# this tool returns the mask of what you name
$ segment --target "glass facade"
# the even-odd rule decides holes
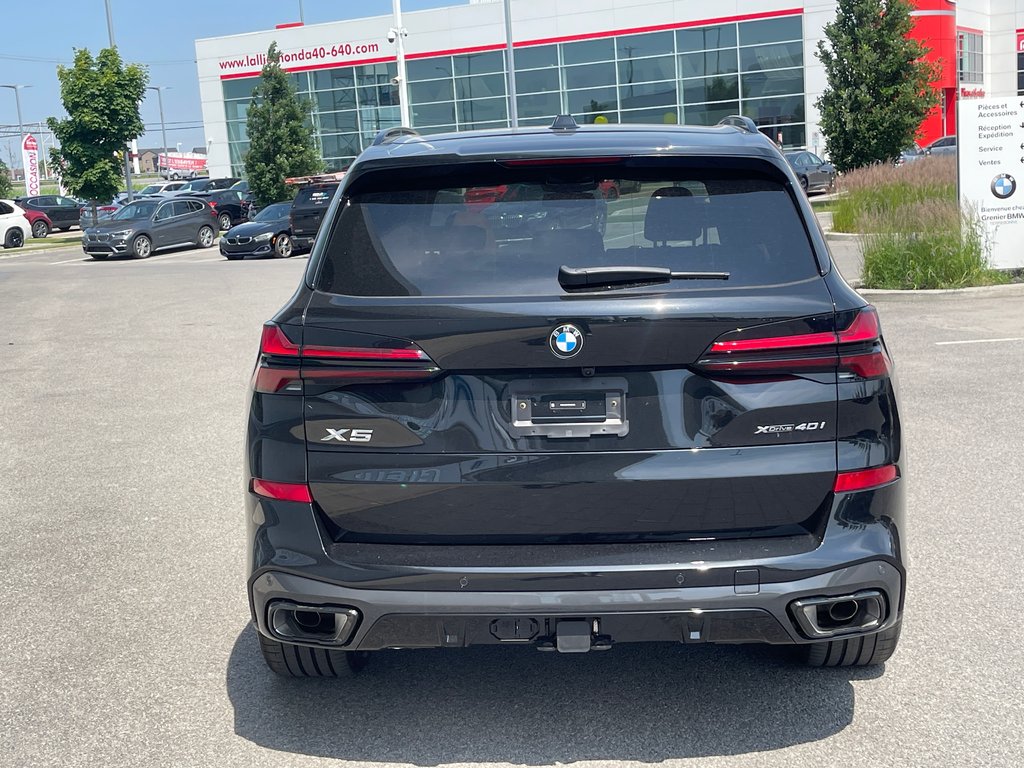
[[[515,51],[517,103],[520,125],[549,124],[557,114],[572,114],[579,123],[650,123],[710,125],[731,114],[749,115],[764,133],[788,146],[805,145],[803,33],[800,14],[775,18],[519,48]],[[411,59],[406,62],[412,125],[422,134],[509,126],[504,50],[493,51]],[[399,124],[398,91],[391,84],[397,65],[390,63],[331,69],[292,75],[301,96],[309,102],[311,120],[329,170],[345,169],[380,129]],[[256,78],[225,81],[224,94],[233,172],[238,173],[246,147],[245,114]]]
[[[983,45],[983,34],[960,30],[957,35],[958,49],[958,61],[959,79],[961,83],[984,84]]]

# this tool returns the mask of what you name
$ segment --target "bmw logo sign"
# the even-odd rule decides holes
[[[584,342],[584,335],[576,326],[569,324],[556,327],[549,336],[549,345],[552,352],[559,358],[567,359],[575,356],[582,350]]]
[[[1006,199],[1012,196],[1016,190],[1016,182],[1013,176],[1004,173],[999,175],[994,178],[991,184],[991,190],[993,195],[1000,199]]]

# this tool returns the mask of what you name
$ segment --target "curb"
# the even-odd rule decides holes
[[[865,237],[865,235],[860,233],[845,233],[832,231],[830,230],[824,234],[826,239],[827,240],[848,241],[859,240]]]
[[[1000,285],[970,287],[954,289],[890,289],[856,288],[861,295],[868,296],[910,298],[923,300],[946,297],[987,297],[1003,295],[1024,295],[1024,283],[1011,283]]]

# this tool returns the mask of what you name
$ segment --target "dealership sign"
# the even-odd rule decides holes
[[[198,153],[169,152],[166,155],[161,152],[158,156],[158,163],[159,167],[171,170],[188,171],[198,171],[206,169],[207,165],[207,155]]]
[[[959,110],[958,147],[960,206],[964,211],[980,220],[985,243],[992,266],[1003,269],[1024,267],[1024,250],[1020,245],[1024,240],[1024,98],[980,99],[961,102]]]
[[[39,180],[38,143],[33,135],[28,134],[23,137],[22,148],[22,160],[24,172],[25,190],[27,196],[34,196],[39,194],[40,190]]]

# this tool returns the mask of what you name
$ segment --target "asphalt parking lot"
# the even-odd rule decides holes
[[[0,764],[14,766],[237,766],[517,764],[756,766],[1019,766],[1024,764],[1024,725],[1021,563],[1024,559],[1024,290],[930,297],[873,296],[898,368],[910,463],[909,489],[911,570],[902,648],[883,670],[807,669],[790,663],[785,653],[767,647],[621,646],[607,653],[566,656],[516,648],[382,653],[352,681],[291,681],[274,678],[259,659],[244,597],[241,453],[245,393],[263,323],[291,293],[307,260],[226,262],[215,250],[180,250],[141,261],[92,262],[76,248],[32,253],[0,250],[0,559],[5,627],[0,644]]]

